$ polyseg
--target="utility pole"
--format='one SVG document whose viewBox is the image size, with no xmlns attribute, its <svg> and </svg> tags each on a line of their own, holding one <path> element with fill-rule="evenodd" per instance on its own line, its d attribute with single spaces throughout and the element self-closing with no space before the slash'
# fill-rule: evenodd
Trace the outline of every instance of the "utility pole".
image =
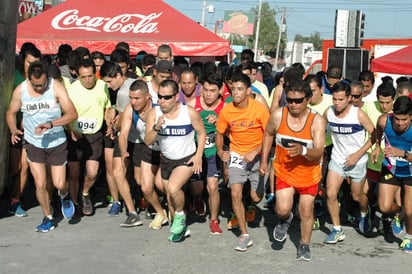
<svg viewBox="0 0 412 274">
<path fill-rule="evenodd" d="M 286 12 L 286 10 L 287 9 L 283 8 L 283 14 L 282 12 L 281 22 L 279 28 L 279 32 L 277 46 L 275 61 L 274 66 L 275 70 L 278 71 L 278 62 L 280 46 L 281 37 L 284 30 L 284 24 L 283 24 Z"/>
<path fill-rule="evenodd" d="M 259 8 L 258 13 L 258 19 L 256 28 L 255 43 L 254 49 L 255 55 L 255 62 L 257 61 L 258 51 L 257 53 L 258 47 L 258 42 L 259 38 L 260 26 L 261 14 L 262 0 L 260 0 Z"/>
<path fill-rule="evenodd" d="M 6 121 L 6 113 L 13 89 L 14 83 L 15 52 L 16 46 L 17 21 L 18 17 L 18 1 L 11 1 L 13 0 L 5 1 L 0 1 L 0 82 L 0 120 L 2 121 L 0 124 L 0 161 L 2 164 L 0 167 L 0 196 L 3 192 L 7 177 L 8 159 L 8 146 L 10 137 Z"/>
<path fill-rule="evenodd" d="M 205 18 L 206 4 L 206 0 L 203 0 L 202 16 L 201 23 L 202 26 L 205 26 Z"/>
</svg>

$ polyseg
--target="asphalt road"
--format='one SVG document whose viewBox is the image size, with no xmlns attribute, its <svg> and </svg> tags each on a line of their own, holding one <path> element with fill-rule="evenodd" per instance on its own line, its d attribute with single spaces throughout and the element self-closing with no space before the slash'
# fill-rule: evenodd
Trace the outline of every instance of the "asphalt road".
<svg viewBox="0 0 412 274">
<path fill-rule="evenodd" d="M 328 222 L 312 234 L 311 252 L 312 260 L 308 262 L 296 261 L 296 248 L 299 242 L 299 220 L 294 220 L 289 230 L 289 234 L 285 242 L 281 244 L 274 241 L 272 234 L 274 226 L 278 221 L 272 210 L 264 208 L 261 201 L 256 222 L 249 226 L 249 231 L 254 243 L 245 253 L 238 252 L 233 249 L 240 231 L 226 231 L 227 215 L 224 195 L 222 195 L 223 204 L 220 219 L 223 235 L 210 235 L 208 220 L 189 215 L 188 219 L 191 236 L 179 243 L 168 243 L 169 225 L 157 231 L 148 228 L 149 220 L 144 219 L 144 212 L 140 215 L 143 220 L 143 226 L 131 228 L 122 228 L 118 225 L 126 218 L 125 213 L 118 217 L 107 217 L 108 208 L 98 203 L 95 214 L 89 217 L 83 217 L 79 223 L 73 224 L 62 218 L 58 208 L 55 210 L 58 227 L 49 233 L 38 233 L 33 230 L 42 220 L 41 208 L 33 202 L 28 208 L 28 217 L 22 218 L 6 215 L 7 204 L 5 200 L 0 201 L 1 210 L 0 225 L 0 273 L 107 273 L 111 272 L 126 273 L 311 273 L 410 273 L 412 266 L 412 254 L 405 254 L 399 250 L 400 239 L 396 238 L 388 239 L 373 232 L 367 237 L 360 235 L 353 226 L 343 226 L 346 237 L 345 241 L 334 245 L 324 245 L 323 241 L 332 226 Z"/>
</svg>

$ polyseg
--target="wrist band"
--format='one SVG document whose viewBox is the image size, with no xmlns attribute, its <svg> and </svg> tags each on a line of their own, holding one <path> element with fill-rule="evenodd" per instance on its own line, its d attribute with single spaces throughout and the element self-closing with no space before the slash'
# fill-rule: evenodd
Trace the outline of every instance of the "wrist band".
<svg viewBox="0 0 412 274">
<path fill-rule="evenodd" d="M 153 126 L 153 130 L 157 132 L 161 131 L 157 129 L 155 123 Z"/>
<path fill-rule="evenodd" d="M 307 147 L 306 146 L 302 146 L 302 153 L 301 154 L 302 156 L 307 155 Z"/>
<path fill-rule="evenodd" d="M 48 121 L 48 122 L 50 125 L 50 129 L 54 127 L 53 126 L 52 121 Z"/>
</svg>

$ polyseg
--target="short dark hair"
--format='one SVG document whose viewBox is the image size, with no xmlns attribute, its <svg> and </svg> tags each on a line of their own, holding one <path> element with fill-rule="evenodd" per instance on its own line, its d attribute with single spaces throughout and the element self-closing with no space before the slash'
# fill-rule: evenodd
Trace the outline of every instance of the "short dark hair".
<svg viewBox="0 0 412 274">
<path fill-rule="evenodd" d="M 204 82 L 204 83 L 207 82 L 207 83 L 217 85 L 219 89 L 221 89 L 223 85 L 223 79 L 216 73 L 210 73 L 205 77 Z"/>
<path fill-rule="evenodd" d="M 87 56 L 88 57 L 90 57 L 90 52 L 88 48 L 84 47 L 79 47 L 74 50 L 74 51 L 78 52 L 80 54 L 80 58 L 83 59 Z"/>
<path fill-rule="evenodd" d="M 119 72 L 122 77 L 123 75 L 122 71 L 118 63 L 111 61 L 107 61 L 101 66 L 100 73 L 101 78 L 106 77 L 115 78 Z"/>
<path fill-rule="evenodd" d="M 373 85 L 375 82 L 375 80 L 373 72 L 369 70 L 365 70 L 363 71 L 359 74 L 358 79 L 360 81 L 370 81 Z"/>
<path fill-rule="evenodd" d="M 306 76 L 304 80 L 309 84 L 313 82 L 317 84 L 316 85 L 320 88 L 322 87 L 322 79 L 317 75 L 314 74 L 310 74 Z"/>
<path fill-rule="evenodd" d="M 93 60 L 100 59 L 105 60 L 105 58 L 104 54 L 98 51 L 95 51 L 91 53 L 91 57 Z"/>
<path fill-rule="evenodd" d="M 291 84 L 284 88 L 286 93 L 290 91 L 303 93 L 305 96 L 305 98 L 309 98 L 313 96 L 312 90 L 311 90 L 308 82 L 300 79 L 301 80 L 294 81 L 290 83 Z"/>
<path fill-rule="evenodd" d="M 48 74 L 48 76 L 52 77 L 52 78 L 60 81 L 62 77 L 60 69 L 54 64 L 50 64 L 50 66 L 49 64 L 47 68 Z"/>
<path fill-rule="evenodd" d="M 296 81 L 302 80 L 302 76 L 301 72 L 297 69 L 293 67 L 289 67 L 283 74 L 284 80 L 284 88 L 285 88 L 293 82 Z"/>
<path fill-rule="evenodd" d="M 162 44 L 164 45 L 160 45 L 158 48 L 157 52 L 157 56 L 159 52 L 167 52 L 171 55 L 169 56 L 172 56 L 172 50 L 170 46 L 166 44 Z"/>
<path fill-rule="evenodd" d="M 113 51 L 110 56 L 110 60 L 117 63 L 121 63 L 125 62 L 127 64 L 131 63 L 130 62 L 130 58 L 129 53 L 122 49 L 117 49 Z"/>
<path fill-rule="evenodd" d="M 412 91 L 412 86 L 409 82 L 409 81 L 407 82 L 403 82 L 398 85 L 396 89 L 397 93 L 398 93 L 406 89 L 407 90 L 408 90 L 411 95 Z"/>
<path fill-rule="evenodd" d="M 252 61 L 254 60 L 254 52 L 250 49 L 244 49 L 241 54 L 241 60 L 245 60 Z"/>
<path fill-rule="evenodd" d="M 120 42 L 116 45 L 115 50 L 120 50 L 118 49 L 126 51 L 129 55 L 130 53 L 130 47 L 128 43 L 123 41 L 121 42 Z"/>
<path fill-rule="evenodd" d="M 245 84 L 247 88 L 250 88 L 251 86 L 251 81 L 249 77 L 244 74 L 240 72 L 235 72 L 232 76 L 231 81 L 232 79 L 232 83 L 237 82 L 241 82 Z"/>
<path fill-rule="evenodd" d="M 340 81 L 338 82 L 337 82 L 333 85 L 332 90 L 331 89 L 332 94 L 338 92 L 345 91 L 345 96 L 348 97 L 351 95 L 351 90 L 350 85 L 344 82 Z"/>
<path fill-rule="evenodd" d="M 79 74 L 79 69 L 82 67 L 87 68 L 91 67 L 93 68 L 93 72 L 95 75 L 96 71 L 96 67 L 92 59 L 88 58 L 90 59 L 84 59 L 80 60 L 78 68 L 76 70 L 77 74 Z"/>
<path fill-rule="evenodd" d="M 396 84 L 398 85 L 404 82 L 410 83 L 409 82 L 409 81 L 407 77 L 406 76 L 402 76 L 396 79 Z"/>
<path fill-rule="evenodd" d="M 170 86 L 172 88 L 173 94 L 174 95 L 176 95 L 177 94 L 179 90 L 179 86 L 178 85 L 174 80 L 170 79 L 165 79 L 167 80 L 163 80 L 160 84 L 159 87 L 164 87 L 162 88 Z"/>
<path fill-rule="evenodd" d="M 155 65 L 156 63 L 156 57 L 152 54 L 147 54 L 145 55 L 144 55 L 141 62 L 142 64 L 142 66 Z"/>
<path fill-rule="evenodd" d="M 293 63 L 291 66 L 291 67 L 296 69 L 301 75 L 302 78 L 305 73 L 305 69 L 304 66 L 300 63 Z"/>
<path fill-rule="evenodd" d="M 342 77 L 342 67 L 335 65 L 330 67 L 329 67 L 326 74 L 328 78 L 337 79 L 341 79 Z"/>
<path fill-rule="evenodd" d="M 251 62 L 247 62 L 245 63 L 241 63 L 238 68 L 239 68 L 240 71 L 247 70 L 252 71 L 252 64 Z"/>
<path fill-rule="evenodd" d="M 58 60 L 58 65 L 61 66 L 66 65 L 68 64 L 68 60 L 70 52 L 72 51 L 72 47 L 70 45 L 66 44 L 63 44 L 59 46 L 57 54 Z"/>
<path fill-rule="evenodd" d="M 69 53 L 68 60 L 68 65 L 71 70 L 73 70 L 77 71 L 78 69 L 81 58 L 81 56 L 79 52 L 77 51 L 72 51 Z"/>
<path fill-rule="evenodd" d="M 40 50 L 35 47 L 28 47 L 23 53 L 23 58 L 24 56 L 23 61 L 27 58 L 28 55 L 34 56 L 33 57 L 41 59 L 42 55 L 40 51 Z"/>
<path fill-rule="evenodd" d="M 149 92 L 147 83 L 145 81 L 141 80 L 135 80 L 131 85 L 129 89 L 131 90 L 129 91 L 135 91 L 139 90 L 143 92 L 143 93 L 147 93 Z"/>
<path fill-rule="evenodd" d="M 192 75 L 196 78 L 195 79 L 199 76 L 198 75 L 194 69 L 190 68 L 183 68 L 180 72 L 179 79 L 181 76 L 181 75 L 185 73 L 186 74 L 194 74 Z"/>
<path fill-rule="evenodd" d="M 48 77 L 48 73 L 47 64 L 43 62 L 39 61 L 34 61 L 36 62 L 31 63 L 28 69 L 28 79 L 31 79 L 32 75 L 35 79 L 39 79 L 44 73 L 46 76 L 47 79 Z"/>
<path fill-rule="evenodd" d="M 408 97 L 410 96 L 402 96 L 398 98 L 397 98 L 393 106 L 393 113 L 397 115 L 404 115 L 406 114 L 411 115 L 412 113 L 412 102 L 411 98 Z"/>
</svg>

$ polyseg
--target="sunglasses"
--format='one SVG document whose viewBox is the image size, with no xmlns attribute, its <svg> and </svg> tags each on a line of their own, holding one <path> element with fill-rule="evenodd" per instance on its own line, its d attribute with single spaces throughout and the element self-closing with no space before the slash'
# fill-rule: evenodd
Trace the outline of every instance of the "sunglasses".
<svg viewBox="0 0 412 274">
<path fill-rule="evenodd" d="M 161 96 L 163 95 L 158 94 L 158 98 L 159 100 L 162 99 L 168 100 L 172 99 L 175 95 L 167 95 Z"/>
<path fill-rule="evenodd" d="M 306 97 L 298 98 L 294 98 L 296 99 L 292 98 L 286 97 L 286 100 L 288 104 L 293 104 L 291 103 L 299 104 L 303 103 L 303 102 L 305 98 Z"/>
<path fill-rule="evenodd" d="M 354 94 L 352 94 L 350 95 L 356 99 L 358 99 L 363 95 L 361 94 L 356 94 L 358 95 Z"/>
<path fill-rule="evenodd" d="M 34 83 L 30 81 L 31 84 L 33 88 L 40 88 L 44 89 L 48 84 L 48 81 L 47 81 L 42 84 L 34 84 Z"/>
</svg>

